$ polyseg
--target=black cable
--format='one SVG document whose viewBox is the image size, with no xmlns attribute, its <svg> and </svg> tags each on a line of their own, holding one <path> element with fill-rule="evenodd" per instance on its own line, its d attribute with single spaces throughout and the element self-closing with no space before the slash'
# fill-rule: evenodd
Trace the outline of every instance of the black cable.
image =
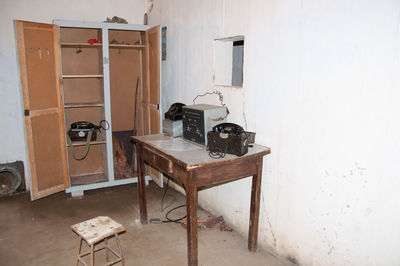
<svg viewBox="0 0 400 266">
<path fill-rule="evenodd" d="M 168 188 L 169 182 L 169 178 L 167 178 L 167 181 L 165 189 L 162 197 L 161 206 L 161 212 L 162 212 L 164 211 L 163 204 L 166 193 Z"/>
<path fill-rule="evenodd" d="M 165 208 L 163 207 L 165 196 L 166 196 L 169 184 L 169 180 L 171 179 L 167 178 L 167 181 L 165 189 L 162 197 L 161 206 L 161 212 L 162 212 L 169 207 L 175 202 L 176 198 L 176 197 L 172 195 L 167 195 L 173 198 L 171 202 L 171 203 L 168 204 Z"/>
<path fill-rule="evenodd" d="M 167 220 L 161 220 L 162 223 L 166 223 L 173 222 L 178 223 L 182 220 L 186 218 L 187 217 L 186 213 L 183 217 L 176 219 L 172 219 L 168 217 L 169 214 L 175 210 L 183 207 L 187 205 L 185 204 L 184 204 L 170 210 L 166 213 L 165 218 Z M 161 212 L 165 211 L 163 205 L 165 197 L 166 196 L 169 185 L 170 178 L 167 178 L 167 181 L 165 189 L 162 197 L 161 206 Z M 173 196 L 174 199 L 172 201 L 169 205 L 165 207 L 165 209 L 172 205 L 175 201 L 176 199 L 177 198 Z"/>
<path fill-rule="evenodd" d="M 101 120 L 98 127 L 99 131 L 102 129 L 104 130 L 108 130 L 110 127 L 110 123 L 109 125 L 108 121 L 104 120 Z"/>
<path fill-rule="evenodd" d="M 161 221 L 164 223 L 172 222 L 176 223 L 180 223 L 179 222 L 187 217 L 187 215 L 186 213 L 183 217 L 176 219 L 170 219 L 168 216 L 171 212 L 175 210 L 186 206 L 186 204 L 185 204 L 178 206 L 172 209 L 166 213 L 165 218 L 168 220 L 166 221 Z"/>
</svg>

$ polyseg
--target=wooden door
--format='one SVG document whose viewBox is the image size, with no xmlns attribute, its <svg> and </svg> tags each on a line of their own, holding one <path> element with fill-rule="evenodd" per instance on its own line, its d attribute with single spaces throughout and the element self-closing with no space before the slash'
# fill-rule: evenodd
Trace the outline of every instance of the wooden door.
<svg viewBox="0 0 400 266">
<path fill-rule="evenodd" d="M 19 60 L 21 80 L 25 113 L 25 124 L 31 176 L 31 196 L 32 200 L 44 197 L 69 187 L 65 133 L 64 116 L 61 84 L 59 30 L 57 26 L 53 25 L 20 21 L 16 21 Z"/>
<path fill-rule="evenodd" d="M 160 26 L 156 26 L 146 31 L 145 38 L 146 46 L 143 70 L 145 79 L 142 85 L 141 100 L 139 105 L 140 109 L 139 112 L 141 116 L 141 123 L 139 133 L 140 135 L 155 134 L 160 133 L 160 113 L 159 109 L 160 99 L 160 59 L 161 61 L 160 52 Z"/>
<path fill-rule="evenodd" d="M 161 60 L 160 47 L 161 37 L 160 26 L 156 26 L 146 31 L 145 38 L 146 45 L 145 58 L 143 66 L 145 79 L 142 85 L 141 101 L 140 106 L 141 121 L 139 135 L 157 134 L 160 133 L 160 112 L 159 108 L 160 104 L 160 74 Z M 161 180 L 162 176 L 161 173 L 154 168 L 149 166 L 149 174 L 157 184 L 162 184 Z"/>
</svg>

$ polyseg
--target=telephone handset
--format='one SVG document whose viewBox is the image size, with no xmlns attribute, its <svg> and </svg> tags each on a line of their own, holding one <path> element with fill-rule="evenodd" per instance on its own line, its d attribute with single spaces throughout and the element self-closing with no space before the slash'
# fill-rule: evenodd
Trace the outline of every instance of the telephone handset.
<svg viewBox="0 0 400 266">
<path fill-rule="evenodd" d="M 71 124 L 71 130 L 75 131 L 86 130 L 95 129 L 96 127 L 95 125 L 89 122 L 85 121 L 80 121 L 72 123 Z"/>
<path fill-rule="evenodd" d="M 172 104 L 169 109 L 165 114 L 165 118 L 168 119 L 175 121 L 177 120 L 181 120 L 182 118 L 182 107 L 187 105 L 181 103 L 177 103 L 179 102 Z"/>
<path fill-rule="evenodd" d="M 240 126 L 236 124 L 232 123 L 222 123 L 213 127 L 212 130 L 213 132 L 217 132 L 221 133 L 230 134 L 240 135 L 241 133 L 245 132 L 243 128 Z"/>
</svg>

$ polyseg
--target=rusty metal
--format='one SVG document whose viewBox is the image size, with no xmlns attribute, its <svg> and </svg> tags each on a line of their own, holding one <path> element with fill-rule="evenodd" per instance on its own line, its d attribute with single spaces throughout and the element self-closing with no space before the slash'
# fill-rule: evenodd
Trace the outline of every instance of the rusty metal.
<svg viewBox="0 0 400 266">
<path fill-rule="evenodd" d="M 221 225 L 220 226 L 220 230 L 223 231 L 228 231 L 230 232 L 234 230 L 228 226 L 225 222 L 223 216 L 218 216 L 220 217 L 211 217 L 208 219 L 198 219 L 197 221 L 198 227 L 200 230 L 204 230 L 208 228 L 212 228 L 217 224 Z M 187 227 L 187 219 L 183 219 L 180 225 L 186 229 Z"/>
</svg>

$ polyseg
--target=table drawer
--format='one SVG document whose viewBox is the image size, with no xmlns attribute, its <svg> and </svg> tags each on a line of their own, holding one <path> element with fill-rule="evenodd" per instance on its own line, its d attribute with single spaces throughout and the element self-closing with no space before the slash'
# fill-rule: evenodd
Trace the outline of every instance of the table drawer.
<svg viewBox="0 0 400 266">
<path fill-rule="evenodd" d="M 144 147 L 141 156 L 142 154 L 142 159 L 150 165 L 167 174 L 171 174 L 172 172 L 172 162 L 168 159 L 156 153 L 145 148 Z"/>
</svg>

